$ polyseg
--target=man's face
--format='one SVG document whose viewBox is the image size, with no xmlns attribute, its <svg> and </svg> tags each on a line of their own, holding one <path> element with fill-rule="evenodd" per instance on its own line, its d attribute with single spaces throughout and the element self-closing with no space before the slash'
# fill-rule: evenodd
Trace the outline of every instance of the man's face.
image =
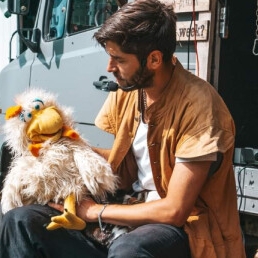
<svg viewBox="0 0 258 258">
<path fill-rule="evenodd" d="M 118 84 L 122 89 L 126 90 L 128 87 L 133 86 L 132 90 L 135 89 L 151 87 L 153 79 L 154 72 L 148 69 L 145 65 L 141 66 L 135 54 L 129 54 L 122 52 L 119 46 L 115 43 L 111 41 L 106 41 L 106 51 L 110 57 L 107 68 L 107 72 L 112 72 L 116 79 Z"/>
</svg>

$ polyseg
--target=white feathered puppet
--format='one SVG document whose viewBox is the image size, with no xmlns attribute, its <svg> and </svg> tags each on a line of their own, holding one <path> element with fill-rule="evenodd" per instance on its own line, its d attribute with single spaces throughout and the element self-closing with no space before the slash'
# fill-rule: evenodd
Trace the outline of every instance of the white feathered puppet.
<svg viewBox="0 0 258 258">
<path fill-rule="evenodd" d="M 90 195 L 99 200 L 104 199 L 107 193 L 114 193 L 117 185 L 117 177 L 113 174 L 110 166 L 105 159 L 95 153 L 87 143 L 74 129 L 74 123 L 72 117 L 72 111 L 70 108 L 58 105 L 56 101 L 56 96 L 41 89 L 33 89 L 23 92 L 15 98 L 16 106 L 10 107 L 6 113 L 6 122 L 3 128 L 7 145 L 11 150 L 14 157 L 4 183 L 1 202 L 3 214 L 16 207 L 36 203 L 44 205 L 51 201 L 58 203 L 64 199 L 65 212 L 60 216 L 51 217 L 52 222 L 48 225 L 47 229 L 53 229 L 62 227 L 81 230 L 86 226 L 85 222 L 76 216 L 75 211 L 75 203 Z"/>
</svg>

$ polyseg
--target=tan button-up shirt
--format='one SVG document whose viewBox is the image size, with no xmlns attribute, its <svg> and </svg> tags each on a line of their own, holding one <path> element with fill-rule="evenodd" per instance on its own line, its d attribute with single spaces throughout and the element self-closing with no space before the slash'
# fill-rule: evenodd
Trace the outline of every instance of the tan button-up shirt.
<svg viewBox="0 0 258 258">
<path fill-rule="evenodd" d="M 149 122 L 147 140 L 153 177 L 158 192 L 161 198 L 166 196 L 169 182 L 175 163 L 175 157 L 186 158 L 196 157 L 217 152 L 223 153 L 223 159 L 219 168 L 206 182 L 197 200 L 194 208 L 185 225 L 185 230 L 188 235 L 193 258 L 245 258 L 237 208 L 236 189 L 232 163 L 232 158 L 234 147 L 235 127 L 231 116 L 225 104 L 217 92 L 211 85 L 184 69 L 178 60 L 170 83 L 166 88 L 159 100 L 151 105 L 145 112 Z M 138 91 L 126 92 L 119 90 L 114 93 L 110 93 L 95 121 L 97 126 L 115 136 L 114 143 L 109 157 L 109 161 L 114 171 L 121 176 L 121 188 L 129 190 L 137 178 L 137 167 L 131 150 L 131 146 L 140 121 L 140 99 Z"/>
</svg>

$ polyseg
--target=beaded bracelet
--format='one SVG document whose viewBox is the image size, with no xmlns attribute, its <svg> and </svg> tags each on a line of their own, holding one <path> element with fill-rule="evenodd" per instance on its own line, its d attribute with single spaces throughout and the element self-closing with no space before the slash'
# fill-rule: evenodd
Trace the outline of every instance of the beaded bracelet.
<svg viewBox="0 0 258 258">
<path fill-rule="evenodd" d="M 98 214 L 98 218 L 99 226 L 102 232 L 104 231 L 103 227 L 102 226 L 102 217 L 101 219 L 102 214 L 107 206 L 109 204 L 104 204 L 103 208 L 102 209 Z"/>
</svg>

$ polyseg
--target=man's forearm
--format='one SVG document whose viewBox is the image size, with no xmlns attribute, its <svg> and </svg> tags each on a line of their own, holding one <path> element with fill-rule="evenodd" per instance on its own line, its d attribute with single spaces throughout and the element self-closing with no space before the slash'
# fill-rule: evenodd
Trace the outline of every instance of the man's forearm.
<svg viewBox="0 0 258 258">
<path fill-rule="evenodd" d="M 109 155 L 111 150 L 109 149 L 100 148 L 96 147 L 92 147 L 92 150 L 97 153 L 101 156 L 107 160 L 108 160 Z"/>
</svg>

